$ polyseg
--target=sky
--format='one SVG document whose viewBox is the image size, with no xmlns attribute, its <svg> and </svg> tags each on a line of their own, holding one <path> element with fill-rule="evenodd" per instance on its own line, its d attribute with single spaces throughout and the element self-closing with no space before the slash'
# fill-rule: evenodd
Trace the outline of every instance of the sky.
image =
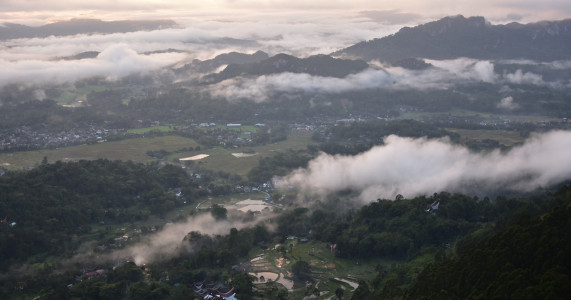
<svg viewBox="0 0 571 300">
<path fill-rule="evenodd" d="M 357 16 L 371 18 L 381 22 L 406 23 L 412 19 L 429 18 L 438 18 L 448 15 L 462 14 L 467 15 L 482 15 L 493 21 L 503 21 L 516 20 L 531 21 L 566 18 L 571 15 L 571 2 L 564 0 L 449 0 L 403 0 L 399 1 L 379 0 L 254 0 L 202 0 L 198 1 L 170 0 L 103 0 L 93 1 L 75 0 L 71 1 L 53 0 L 0 0 L 0 19 L 6 21 L 47 22 L 74 17 L 90 17 L 106 19 L 145 18 L 178 18 L 184 16 L 208 18 L 223 18 L 231 20 L 258 15 L 271 15 L 278 18 L 290 18 L 289 14 L 304 16 L 327 15 L 347 18 Z"/>
</svg>

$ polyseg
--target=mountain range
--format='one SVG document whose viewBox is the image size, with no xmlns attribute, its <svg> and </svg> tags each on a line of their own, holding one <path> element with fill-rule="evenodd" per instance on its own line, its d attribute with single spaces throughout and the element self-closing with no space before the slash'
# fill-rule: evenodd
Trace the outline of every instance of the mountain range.
<svg viewBox="0 0 571 300">
<path fill-rule="evenodd" d="M 208 76 L 208 82 L 216 82 L 239 76 L 257 76 L 288 72 L 340 78 L 363 70 L 368 67 L 367 61 L 375 60 L 412 70 L 423 70 L 432 66 L 423 59 L 436 59 L 434 60 L 465 58 L 497 60 L 511 60 L 524 59 L 548 62 L 571 59 L 571 19 L 524 24 L 514 23 L 502 25 L 492 25 L 482 17 L 465 17 L 459 16 L 447 17 L 411 28 L 406 26 L 393 35 L 359 43 L 328 55 L 317 55 L 304 58 L 298 58 L 284 53 L 269 57 L 266 53 L 259 51 L 253 54 L 231 53 L 220 55 L 211 60 L 193 62 L 193 69 L 202 72 L 211 72 L 223 65 L 228 65 L 222 72 Z M 542 75 L 546 71 L 532 69 Z"/>
<path fill-rule="evenodd" d="M 120 33 L 140 31 L 149 31 L 176 27 L 177 23 L 171 20 L 153 20 L 131 21 L 127 20 L 123 21 L 104 21 L 96 19 L 70 19 L 72 20 L 52 23 L 37 27 L 30 26 L 13 23 L 3 23 L 0 27 L 0 40 L 5 40 L 21 38 L 42 38 L 50 36 L 62 36 L 82 34 L 91 34 L 98 33 L 103 34 Z"/>
<path fill-rule="evenodd" d="M 391 63 L 410 58 L 421 58 L 442 60 L 463 57 L 478 59 L 528 59 L 542 61 L 550 61 L 571 59 L 571 18 L 559 21 L 546 21 L 526 24 L 512 23 L 501 25 L 492 25 L 482 17 L 472 17 L 466 18 L 460 15 L 446 18 L 413 27 L 404 27 L 396 33 L 385 37 L 362 42 L 333 53 L 333 56 L 362 59 L 367 61 L 374 60 Z"/>
</svg>

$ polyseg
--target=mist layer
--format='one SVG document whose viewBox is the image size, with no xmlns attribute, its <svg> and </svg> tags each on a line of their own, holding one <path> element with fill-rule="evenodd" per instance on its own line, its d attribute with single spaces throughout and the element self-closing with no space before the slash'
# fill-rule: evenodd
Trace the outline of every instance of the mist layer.
<svg viewBox="0 0 571 300">
<path fill-rule="evenodd" d="M 571 156 L 568 151 L 571 147 L 571 131 L 554 131 L 545 134 L 533 136 L 522 145 L 504 153 L 498 150 L 487 153 L 475 153 L 462 146 L 454 145 L 447 139 L 405 138 L 393 135 L 386 137 L 384 146 L 377 146 L 357 156 L 348 156 L 321 154 L 309 163 L 307 168 L 295 170 L 283 180 L 282 187 L 294 187 L 305 193 L 319 195 L 325 195 L 343 190 L 350 189 L 360 192 L 360 198 L 365 202 L 381 198 L 392 199 L 399 194 L 408 197 L 430 194 L 443 191 L 476 194 L 484 194 L 488 191 L 499 190 L 530 191 L 555 184 L 571 178 Z"/>
</svg>

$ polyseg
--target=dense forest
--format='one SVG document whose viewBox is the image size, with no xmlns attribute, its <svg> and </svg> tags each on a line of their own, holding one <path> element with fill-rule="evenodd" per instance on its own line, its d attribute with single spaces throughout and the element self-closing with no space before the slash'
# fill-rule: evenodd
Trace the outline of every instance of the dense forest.
<svg viewBox="0 0 571 300">
<path fill-rule="evenodd" d="M 26 261 L 41 261 L 47 255 L 71 253 L 85 238 L 93 238 L 90 234 L 92 225 L 119 224 L 147 219 L 151 215 L 161 216 L 168 211 L 193 202 L 200 197 L 210 194 L 222 194 L 230 192 L 230 183 L 242 180 L 223 174 L 204 171 L 199 179 L 190 175 L 179 167 L 171 165 L 161 166 L 157 163 L 147 164 L 104 160 L 90 161 L 45 163 L 30 171 L 10 172 L 0 177 L 0 209 L 4 221 L 0 231 L 0 253 L 2 257 L 0 269 L 5 271 L 12 264 Z M 177 197 L 176 190 L 182 195 Z M 97 239 L 106 239 L 103 235 Z M 70 236 L 78 237 L 70 240 Z"/>
<path fill-rule="evenodd" d="M 501 231 L 473 241 L 464 241 L 456 247 L 456 255 L 437 261 L 422 272 L 413 286 L 407 293 L 405 299 L 566 299 L 571 291 L 571 264 L 569 258 L 571 251 L 571 206 L 569 200 L 571 196 L 571 188 L 565 187 L 558 191 L 555 197 L 568 200 L 540 217 L 526 216 Z"/>
<path fill-rule="evenodd" d="M 191 202 L 200 197 L 199 184 L 204 184 L 177 167 L 102 160 L 90 161 L 45 163 L 32 171 L 8 173 L 0 178 L 2 212 L 7 215 L 0 229 L 3 275 L 0 279 L 2 298 L 38 294 L 45 299 L 188 299 L 193 294 L 189 284 L 198 281 L 231 282 L 241 299 L 274 297 L 253 287 L 253 279 L 243 272 L 233 270 L 233 266 L 248 259 L 249 252 L 258 247 L 266 248 L 274 241 L 285 241 L 286 237 L 295 235 L 337 246 L 336 255 L 342 258 L 356 261 L 379 258 L 402 262 L 394 267 L 377 266 L 378 275 L 373 281 L 361 281 L 351 299 L 416 299 L 424 295 L 428 298 L 487 298 L 491 295 L 516 299 L 525 294 L 533 298 L 551 296 L 555 299 L 566 293 L 571 269 L 566 259 L 569 255 L 569 225 L 570 186 L 563 186 L 556 190 L 516 197 L 480 198 L 445 192 L 409 199 L 399 196 L 394 200 L 378 200 L 359 208 L 347 208 L 344 202 L 347 196 L 342 193 L 332 199 L 306 207 L 286 206 L 281 214 L 267 224 L 276 229 L 271 232 L 264 224 L 242 229 L 233 228 L 224 235 L 209 235 L 194 231 L 189 232 L 181 242 L 197 249 L 191 254 L 179 254 L 165 261 L 138 266 L 131 262 L 123 262 L 108 271 L 106 276 L 76 281 L 83 271 L 74 267 L 61 269 L 58 259 L 74 254 L 80 242 L 98 237 L 89 236 L 91 227 L 103 224 L 121 224 L 163 213 L 182 204 L 183 199 L 176 196 L 172 189 L 180 188 L 185 200 Z M 433 257 L 432 262 L 417 276 L 409 273 L 406 264 L 426 255 Z M 311 281 L 314 273 L 301 262 L 295 264 L 296 276 Z M 22 265 L 35 265 L 29 276 L 9 270 Z M 225 219 L 226 209 L 213 206 L 212 215 L 220 208 L 220 217 Z M 286 300 L 288 291 L 276 291 L 274 295 Z M 210 174 L 211 180 L 225 174 Z M 438 209 L 432 209 L 434 203 L 439 203 Z M 515 289 L 512 285 L 526 288 Z"/>
</svg>

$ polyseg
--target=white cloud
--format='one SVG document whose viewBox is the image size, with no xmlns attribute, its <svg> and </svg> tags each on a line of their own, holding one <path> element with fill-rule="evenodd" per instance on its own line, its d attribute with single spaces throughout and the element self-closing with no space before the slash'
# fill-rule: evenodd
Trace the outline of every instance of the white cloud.
<svg viewBox="0 0 571 300">
<path fill-rule="evenodd" d="M 498 104 L 497 107 L 503 109 L 509 110 L 513 110 L 519 108 L 519 106 L 518 104 L 514 102 L 513 97 L 509 96 L 508 97 L 502 98 Z"/>
<path fill-rule="evenodd" d="M 132 260 L 138 265 L 144 264 L 157 261 L 166 260 L 183 253 L 191 253 L 196 250 L 197 245 L 192 244 L 190 241 L 184 241 L 185 236 L 192 231 L 199 232 L 204 235 L 224 235 L 229 234 L 231 228 L 241 229 L 254 226 L 268 217 L 268 216 L 245 222 L 241 220 L 230 212 L 228 220 L 217 220 L 207 213 L 189 217 L 185 222 L 171 223 L 165 224 L 163 228 L 154 233 L 141 236 L 140 241 L 129 245 L 122 249 L 102 254 L 93 252 L 92 249 L 95 245 L 91 243 L 84 244 L 78 251 L 79 253 L 72 258 L 64 262 L 64 264 L 91 263 L 106 263 L 119 261 Z"/>
<path fill-rule="evenodd" d="M 346 156 L 322 154 L 308 164 L 307 168 L 294 171 L 284 181 L 282 187 L 292 186 L 306 193 L 320 195 L 324 195 L 347 189 L 352 189 L 360 192 L 362 201 L 367 202 L 380 198 L 393 199 L 399 193 L 407 197 L 429 194 L 442 191 L 472 193 L 483 193 L 494 190 L 505 189 L 520 191 L 531 191 L 540 187 L 545 187 L 571 178 L 571 157 L 568 152 L 571 147 L 571 131 L 555 131 L 544 134 L 533 136 L 522 145 L 504 153 L 497 151 L 489 153 L 473 153 L 465 148 L 451 144 L 447 139 L 429 140 L 425 138 L 416 139 L 390 136 L 385 139 L 385 145 L 375 147 L 368 151 L 356 156 Z"/>
<path fill-rule="evenodd" d="M 517 70 L 513 73 L 496 74 L 494 70 L 494 63 L 490 61 L 480 61 L 473 59 L 462 58 L 451 60 L 425 60 L 436 67 L 423 70 L 410 70 L 398 67 L 384 67 L 375 62 L 370 62 L 373 67 L 356 74 L 351 74 L 343 78 L 315 76 L 304 73 L 283 73 L 253 77 L 239 77 L 223 81 L 214 85 L 208 89 L 213 96 L 225 98 L 231 101 L 239 99 L 247 99 L 257 102 L 263 102 L 269 100 L 274 92 L 297 92 L 331 94 L 370 89 L 417 89 L 421 90 L 449 88 L 456 84 L 467 84 L 483 82 L 493 84 L 529 84 L 554 88 L 565 88 L 570 86 L 559 81 L 545 82 L 541 75 L 530 72 L 524 72 Z"/>
<path fill-rule="evenodd" d="M 234 51 L 249 53 L 261 50 L 273 55 L 282 52 L 301 57 L 321 53 L 328 53 L 364 40 L 395 32 L 401 27 L 395 25 L 381 26 L 371 21 L 355 20 L 354 16 L 341 18 L 332 18 L 327 14 L 310 12 L 299 14 L 285 12 L 258 15 L 249 13 L 233 16 L 227 19 L 223 16 L 210 16 L 203 18 L 191 18 L 175 19 L 185 28 L 174 28 L 161 30 L 108 34 L 86 34 L 41 38 L 19 39 L 0 41 L 0 57 L 4 65 L 12 63 L 12 67 L 0 70 L 0 78 L 12 77 L 11 82 L 21 79 L 36 81 L 46 80 L 46 76 L 37 76 L 48 66 L 54 70 L 58 68 L 50 61 L 57 57 L 72 56 L 85 51 L 102 51 L 118 44 L 125 44 L 139 54 L 143 53 L 168 49 L 175 49 L 187 52 L 188 56 L 179 56 L 179 63 L 189 62 L 193 59 L 209 59 L 219 54 Z M 16 68 L 19 72 L 11 76 L 7 73 L 13 71 L 17 63 L 20 67 L 26 63 L 28 74 L 20 74 L 25 70 Z M 81 62 L 83 70 L 89 66 L 85 62 Z M 71 78 L 64 74 L 58 79 Z M 57 62 L 69 66 L 69 62 Z M 34 70 L 33 65 L 41 69 Z M 100 72 L 92 71 L 99 76 Z M 65 70 L 65 66 L 60 67 Z"/>
<path fill-rule="evenodd" d="M 493 15 L 502 20 L 510 13 L 516 13 L 525 22 L 533 18 L 540 18 L 539 12 L 553 12 L 552 7 L 558 6 L 558 13 L 564 12 L 570 5 L 554 0 L 545 3 L 542 10 L 530 2 L 489 1 L 479 2 L 464 2 L 441 0 L 428 2 L 424 1 L 405 1 L 395 2 L 362 0 L 356 1 L 217 1 L 199 2 L 161 1 L 111 1 L 105 0 L 96 2 L 82 1 L 65 2 L 57 1 L 25 1 L 3 0 L 0 18 L 5 21 L 21 21 L 28 17 L 46 22 L 76 18 L 99 18 L 107 20 L 130 19 L 172 19 L 185 27 L 162 30 L 103 35 L 99 34 L 15 40 L 0 42 L 0 56 L 4 61 L 25 63 L 51 59 L 55 56 L 67 56 L 86 51 L 101 51 L 119 43 L 126 44 L 137 53 L 141 53 L 171 48 L 186 51 L 194 58 L 207 59 L 221 53 L 235 51 L 251 53 L 261 49 L 272 55 L 282 52 L 298 56 L 329 53 L 362 41 L 385 36 L 396 32 L 403 26 L 413 26 L 448 15 L 463 14 L 467 16 L 478 14 L 488 17 Z M 493 62 L 466 60 L 465 65 L 447 66 L 444 60 L 441 67 L 461 79 L 493 82 L 502 76 L 493 73 Z M 437 80 L 422 79 L 421 74 L 413 77 L 412 81 L 421 79 L 425 85 L 433 85 Z M 234 43 L 223 38 L 253 41 L 245 44 Z M 523 80 L 533 80 L 532 74 L 523 73 Z M 399 77 L 397 81 L 403 85 L 409 78 Z M 534 14 L 526 13 L 526 7 L 533 7 Z M 517 74 L 509 75 L 509 80 L 517 80 Z M 476 13 L 479 11 L 488 11 L 494 14 Z M 557 19 L 557 14 L 553 16 L 545 19 Z M 433 73 L 444 78 L 448 75 Z M 31 68 L 28 78 L 34 75 Z M 1 77 L 5 71 L 0 69 Z M 561 62 L 558 66 L 567 66 Z M 460 63 L 455 60 L 452 65 Z"/>
<path fill-rule="evenodd" d="M 352 74 L 342 78 L 315 76 L 303 73 L 284 73 L 260 76 L 255 78 L 236 78 L 224 81 L 211 87 L 210 91 L 214 96 L 223 97 L 229 100 L 233 100 L 245 98 L 258 102 L 267 101 L 273 92 L 289 92 L 326 93 L 332 94 L 377 88 L 392 89 L 437 89 L 449 87 L 458 82 L 483 81 L 495 80 L 499 77 L 493 73 L 493 64 L 486 61 L 481 62 L 461 59 L 456 61 L 446 61 L 439 65 L 441 68 L 418 71 L 407 70 L 399 67 L 394 67 L 383 69 L 368 69 L 356 74 Z"/>
<path fill-rule="evenodd" d="M 26 83 L 49 82 L 65 82 L 95 76 L 103 76 L 109 79 L 114 79 L 136 73 L 144 73 L 162 68 L 181 60 L 186 55 L 178 53 L 168 53 L 148 55 L 141 55 L 136 52 L 124 44 L 112 45 L 105 49 L 94 59 L 90 59 L 63 61 L 29 60 L 13 61 L 9 61 L 4 59 L 0 59 L 0 86 L 18 82 Z"/>
<path fill-rule="evenodd" d="M 504 75 L 504 79 L 505 78 L 507 82 L 515 84 L 526 84 L 541 85 L 545 84 L 541 75 L 536 74 L 531 72 L 526 72 L 524 73 L 520 68 L 513 73 L 509 73 Z"/>
<path fill-rule="evenodd" d="M 196 231 L 206 235 L 223 235 L 228 234 L 231 228 L 235 228 L 240 229 L 246 227 L 256 225 L 253 223 L 245 223 L 238 221 L 233 221 L 225 220 L 217 221 L 209 214 L 205 214 L 188 218 L 186 222 L 166 224 L 163 229 L 156 233 L 146 236 L 143 241 L 112 254 L 113 257 L 132 258 L 137 265 L 140 265 L 154 261 L 162 257 L 172 257 L 177 254 L 186 251 L 190 251 L 194 250 L 192 244 L 183 242 L 184 237 L 191 231 Z"/>
<path fill-rule="evenodd" d="M 430 63 L 437 67 L 447 71 L 455 77 L 466 80 L 477 81 L 481 81 L 489 83 L 493 83 L 497 80 L 498 76 L 494 71 L 494 65 L 492 62 L 484 60 L 480 61 L 474 59 L 464 58 L 448 60 L 426 60 L 427 63 Z"/>
</svg>

